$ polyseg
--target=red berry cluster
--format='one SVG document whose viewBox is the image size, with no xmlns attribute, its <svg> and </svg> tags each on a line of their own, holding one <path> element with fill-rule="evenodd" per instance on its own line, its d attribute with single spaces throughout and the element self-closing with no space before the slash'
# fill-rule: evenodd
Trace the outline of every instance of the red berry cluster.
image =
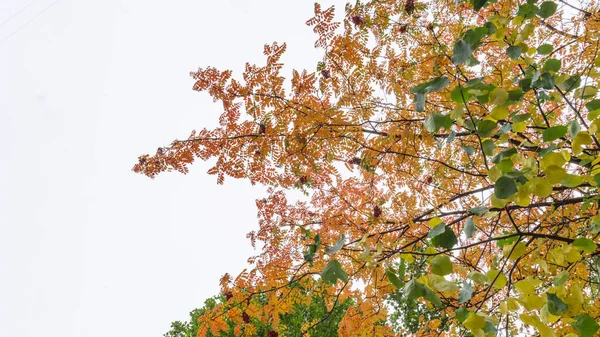
<svg viewBox="0 0 600 337">
<path fill-rule="evenodd" d="M 352 18 L 351 16 L 351 20 L 355 26 L 360 26 L 364 24 L 364 19 L 360 16 L 353 16 Z"/>
<path fill-rule="evenodd" d="M 245 312 L 242 313 L 242 318 L 243 322 L 247 324 L 250 323 L 250 316 Z"/>
<path fill-rule="evenodd" d="M 410 15 L 414 12 L 415 7 L 415 3 L 414 0 L 407 0 L 405 4 L 405 9 L 406 13 Z"/>
<path fill-rule="evenodd" d="M 379 218 L 382 214 L 382 212 L 381 208 L 377 205 L 375 205 L 373 211 L 373 215 L 375 218 Z"/>
<path fill-rule="evenodd" d="M 321 74 L 323 78 L 328 79 L 330 78 L 330 71 L 326 69 L 325 69 L 321 71 Z"/>
<path fill-rule="evenodd" d="M 351 159 L 347 162 L 350 164 L 359 165 L 361 164 L 361 159 L 357 157 L 355 157 Z"/>
<path fill-rule="evenodd" d="M 271 330 L 267 333 L 267 337 L 277 337 L 279 336 L 278 332 L 274 331 L 275 330 Z"/>
<path fill-rule="evenodd" d="M 228 300 L 232 298 L 233 296 L 232 292 L 230 291 L 228 291 L 223 294 L 225 296 L 226 300 Z"/>
</svg>

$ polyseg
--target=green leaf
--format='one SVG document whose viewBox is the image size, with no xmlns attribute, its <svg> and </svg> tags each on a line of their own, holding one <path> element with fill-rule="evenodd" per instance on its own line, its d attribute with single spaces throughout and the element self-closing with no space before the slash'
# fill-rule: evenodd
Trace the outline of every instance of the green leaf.
<svg viewBox="0 0 600 337">
<path fill-rule="evenodd" d="M 543 141 L 546 142 L 550 142 L 565 136 L 565 135 L 567 131 L 567 126 L 555 126 L 548 128 L 543 131 Z"/>
<path fill-rule="evenodd" d="M 538 7 L 533 4 L 529 3 L 525 3 L 525 4 L 519 6 L 518 10 L 517 15 L 522 17 L 526 19 L 530 19 L 534 17 L 538 11 Z"/>
<path fill-rule="evenodd" d="M 512 118 L 513 123 L 523 122 L 528 120 L 532 117 L 527 113 L 523 113 L 525 114 L 520 114 L 513 117 Z"/>
<path fill-rule="evenodd" d="M 411 93 L 423 93 L 425 94 L 430 92 L 437 91 L 444 89 L 450 82 L 447 77 L 437 77 L 428 82 L 422 83 L 414 87 L 410 88 Z"/>
<path fill-rule="evenodd" d="M 507 123 L 503 125 L 496 133 L 497 136 L 500 136 L 507 133 L 511 131 L 512 127 L 512 125 L 511 123 Z"/>
<path fill-rule="evenodd" d="M 445 229 L 445 231 L 439 235 L 436 236 L 432 238 L 431 242 L 434 247 L 440 247 L 448 249 L 450 249 L 455 246 L 458 242 L 457 238 L 455 234 L 452 229 L 448 226 L 444 225 Z"/>
<path fill-rule="evenodd" d="M 511 104 L 515 104 L 521 101 L 523 97 L 523 91 L 520 89 L 517 89 L 509 91 L 509 96 L 506 102 L 505 103 L 510 105 Z"/>
<path fill-rule="evenodd" d="M 576 187 L 580 185 L 584 182 L 583 177 L 577 175 L 567 174 L 560 182 L 563 186 L 567 187 L 572 188 Z"/>
<path fill-rule="evenodd" d="M 554 88 L 555 82 L 554 78 L 550 73 L 546 72 L 541 75 L 541 77 L 530 85 L 534 88 L 542 88 L 548 90 L 550 90 Z"/>
<path fill-rule="evenodd" d="M 312 244 L 308 245 L 308 249 L 303 255 L 304 258 L 306 262 L 312 263 L 314 259 L 314 256 L 316 252 L 320 246 L 320 236 L 321 235 L 317 234 L 314 240 L 314 244 Z M 310 232 L 306 233 L 309 234 Z"/>
<path fill-rule="evenodd" d="M 521 92 L 526 92 L 532 89 L 532 79 L 530 78 L 524 78 L 519 81 L 519 88 L 523 91 Z"/>
<path fill-rule="evenodd" d="M 482 148 L 485 155 L 490 156 L 492 155 L 494 150 L 496 146 L 494 142 L 494 141 L 488 139 L 482 142 Z"/>
<path fill-rule="evenodd" d="M 544 64 L 542 68 L 542 71 L 545 72 L 549 72 L 554 71 L 552 72 L 557 72 L 560 70 L 561 66 L 561 61 L 557 59 L 548 59 Z"/>
<path fill-rule="evenodd" d="M 479 45 L 484 36 L 488 35 L 488 28 L 484 27 L 478 27 L 476 28 L 467 30 L 464 35 L 463 40 L 467 43 L 472 46 L 473 49 L 476 49 Z"/>
<path fill-rule="evenodd" d="M 562 312 L 566 311 L 568 307 L 567 308 L 567 304 L 562 301 L 559 297 L 554 294 L 548 293 L 546 293 L 547 296 L 548 310 L 551 314 L 557 316 Z"/>
<path fill-rule="evenodd" d="M 488 32 L 489 35 L 494 34 L 497 30 L 497 28 L 495 24 L 491 22 L 486 22 L 484 25 L 485 28 L 487 28 Z"/>
<path fill-rule="evenodd" d="M 449 257 L 444 255 L 438 255 L 433 258 L 430 263 L 431 267 L 431 272 L 437 275 L 444 276 L 452 273 L 453 271 L 453 266 L 451 261 Z"/>
<path fill-rule="evenodd" d="M 451 94 L 451 98 L 454 102 L 459 103 L 464 103 L 468 101 L 472 96 L 472 95 L 468 93 L 468 90 L 459 86 L 457 86 L 452 90 Z"/>
<path fill-rule="evenodd" d="M 591 220 L 591 227 L 590 229 L 591 233 L 595 234 L 600 232 L 600 216 L 593 216 Z M 595 175 L 598 176 L 600 175 Z"/>
<path fill-rule="evenodd" d="M 576 238 L 572 244 L 573 247 L 576 247 L 581 249 L 587 253 L 592 253 L 596 250 L 597 246 L 592 240 L 585 238 Z"/>
<path fill-rule="evenodd" d="M 579 99 L 584 99 L 594 97 L 596 94 L 598 89 L 594 86 L 585 86 L 581 88 L 576 89 L 574 93 L 574 97 Z"/>
<path fill-rule="evenodd" d="M 404 280 L 406 271 L 407 263 L 403 260 L 405 259 L 400 259 L 400 264 L 398 272 L 398 276 L 400 280 L 404 283 Z"/>
<path fill-rule="evenodd" d="M 404 287 L 404 283 L 399 277 L 395 275 L 394 270 L 390 268 L 389 267 L 386 271 L 386 274 L 390 282 L 391 283 L 399 289 Z"/>
<path fill-rule="evenodd" d="M 573 75 L 575 76 L 570 76 L 568 79 L 561 83 L 557 84 L 558 87 L 563 90 L 567 92 L 568 92 L 579 87 L 581 83 L 581 77 L 578 75 Z"/>
<path fill-rule="evenodd" d="M 514 148 L 511 148 L 504 150 L 492 158 L 492 162 L 495 164 L 498 164 L 502 162 L 504 158 L 509 158 L 518 153 L 516 149 Z"/>
<path fill-rule="evenodd" d="M 458 303 L 461 304 L 468 302 L 471 299 L 472 295 L 474 289 L 472 285 L 465 281 L 463 281 L 462 286 L 462 288 L 459 293 L 458 298 Z"/>
<path fill-rule="evenodd" d="M 469 212 L 478 216 L 481 216 L 489 211 L 489 208 L 485 207 L 473 207 L 475 208 L 471 208 L 468 210 Z"/>
<path fill-rule="evenodd" d="M 486 138 L 491 136 L 494 129 L 497 125 L 497 123 L 491 120 L 481 120 L 477 125 L 477 132 L 481 137 Z"/>
<path fill-rule="evenodd" d="M 473 52 L 473 46 L 462 39 L 457 41 L 454 45 L 453 52 L 452 61 L 454 65 L 459 65 L 465 63 L 469 59 Z"/>
<path fill-rule="evenodd" d="M 403 290 L 403 295 L 409 300 L 413 301 L 419 298 L 419 297 L 423 297 L 434 305 L 439 306 L 442 304 L 440 298 L 429 288 L 423 284 L 422 284 L 412 279 L 408 282 L 407 282 Z"/>
<path fill-rule="evenodd" d="M 441 223 L 433 228 L 429 231 L 428 236 L 429 238 L 433 238 L 443 233 L 446 229 L 445 223 Z"/>
<path fill-rule="evenodd" d="M 456 134 L 454 130 L 451 130 L 451 131 L 448 136 L 446 140 L 447 145 L 448 144 L 450 144 L 454 141 Z"/>
<path fill-rule="evenodd" d="M 474 232 L 475 234 L 476 229 L 474 221 L 472 217 L 470 217 L 466 220 L 465 225 L 463 231 L 466 237 L 470 239 L 471 237 L 472 239 Z"/>
<path fill-rule="evenodd" d="M 407 282 L 403 290 L 403 296 L 410 300 L 415 300 L 422 296 L 423 296 L 423 285 L 413 279 L 412 279 L 408 282 Z"/>
<path fill-rule="evenodd" d="M 325 253 L 329 254 L 333 254 L 337 252 L 344 246 L 345 238 L 346 238 L 344 234 L 342 234 L 340 238 L 338 240 L 335 245 L 326 249 L 325 248 Z"/>
<path fill-rule="evenodd" d="M 575 317 L 575 322 L 571 323 L 574 329 L 579 333 L 580 337 L 593 337 L 596 333 L 600 327 L 600 326 L 593 318 L 586 314 L 580 314 Z"/>
<path fill-rule="evenodd" d="M 418 112 L 422 112 L 424 111 L 425 99 L 425 94 L 423 93 L 414 93 L 414 98 L 415 110 Z"/>
<path fill-rule="evenodd" d="M 516 60 L 519 58 L 522 52 L 522 48 L 519 46 L 511 46 L 506 49 L 506 53 L 511 59 Z"/>
<path fill-rule="evenodd" d="M 575 120 L 572 120 L 567 124 L 569 136 L 572 138 L 574 138 L 581 130 L 579 123 Z"/>
<path fill-rule="evenodd" d="M 442 305 L 442 303 L 440 299 L 431 289 L 424 285 L 422 285 L 423 289 L 423 298 L 427 300 L 433 304 L 434 305 L 438 307 Z"/>
<path fill-rule="evenodd" d="M 539 9 L 537 13 L 537 15 L 544 19 L 549 17 L 553 15 L 556 11 L 558 6 L 555 2 L 546 1 L 541 4 Z"/>
<path fill-rule="evenodd" d="M 344 282 L 348 282 L 348 276 L 346 272 L 342 268 L 341 264 L 337 260 L 333 259 L 328 262 L 328 263 L 325 267 L 320 274 L 323 281 L 329 283 L 335 284 L 338 279 Z"/>
<path fill-rule="evenodd" d="M 472 280 L 476 283 L 480 285 L 484 285 L 487 283 L 487 279 L 486 275 L 476 271 L 475 271 L 468 273 L 467 277 Z"/>
<path fill-rule="evenodd" d="M 466 307 L 461 307 L 456 310 L 455 316 L 458 321 L 462 323 L 463 322 L 466 320 L 469 315 L 470 312 L 469 311 Z"/>
<path fill-rule="evenodd" d="M 510 197 L 517 192 L 517 187 L 513 179 L 506 176 L 501 176 L 496 182 L 494 188 L 494 192 L 496 197 L 500 199 L 506 199 Z"/>
<path fill-rule="evenodd" d="M 592 120 L 596 118 L 600 113 L 600 99 L 594 99 L 585 104 L 585 106 L 589 113 L 588 116 L 588 120 Z M 594 115 L 593 112 L 597 112 Z"/>
<path fill-rule="evenodd" d="M 564 284 L 568 279 L 570 275 L 568 271 L 563 271 L 557 275 L 552 283 L 556 286 L 560 286 Z"/>
<path fill-rule="evenodd" d="M 556 148 L 556 144 L 553 144 L 548 147 L 542 150 L 539 155 L 541 157 L 543 157 L 549 153 L 550 153 Z"/>
<path fill-rule="evenodd" d="M 447 115 L 436 113 L 432 113 L 425 119 L 424 124 L 424 128 L 431 133 L 437 133 L 441 127 L 448 129 L 452 126 L 453 120 Z"/>
<path fill-rule="evenodd" d="M 546 55 L 550 54 L 553 50 L 553 46 L 549 44 L 541 44 L 537 49 L 537 53 L 541 55 Z"/>
<path fill-rule="evenodd" d="M 502 172 L 503 173 L 507 173 L 512 172 L 514 168 L 514 164 L 512 160 L 508 158 L 506 158 L 496 165 Z"/>
<path fill-rule="evenodd" d="M 472 55 L 471 55 L 468 60 L 464 63 L 465 65 L 471 67 L 479 65 L 481 63 Z"/>
<path fill-rule="evenodd" d="M 470 146 L 464 146 L 460 147 L 468 154 L 466 155 L 472 156 L 474 153 L 474 147 L 469 145 Z"/>
<path fill-rule="evenodd" d="M 483 8 L 488 1 L 489 0 L 470 0 L 470 2 L 473 6 L 473 10 L 476 12 Z"/>
<path fill-rule="evenodd" d="M 486 320 L 486 324 L 484 328 L 483 329 L 485 335 L 491 335 L 496 336 L 497 334 L 497 329 L 492 322 Z"/>
<path fill-rule="evenodd" d="M 303 254 L 303 257 L 306 262 L 312 263 L 314 259 L 314 253 L 312 254 L 310 253 L 311 247 L 315 245 L 309 245 L 309 250 Z"/>
</svg>

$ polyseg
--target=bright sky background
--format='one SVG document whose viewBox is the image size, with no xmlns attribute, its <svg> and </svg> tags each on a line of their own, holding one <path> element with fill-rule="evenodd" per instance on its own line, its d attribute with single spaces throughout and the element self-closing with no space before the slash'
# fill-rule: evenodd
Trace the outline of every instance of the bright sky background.
<svg viewBox="0 0 600 337">
<path fill-rule="evenodd" d="M 188 72 L 210 65 L 240 73 L 246 61 L 263 64 L 262 46 L 273 41 L 287 42 L 286 75 L 294 68 L 314 69 L 322 54 L 313 48 L 314 34 L 304 23 L 312 16 L 313 2 L 304 0 L 185 0 L 163 1 L 133 0 L 35 0 L 1 0 L 0 5 L 0 140 L 3 145 L 0 172 L 0 337 L 160 336 L 173 320 L 187 320 L 187 313 L 218 292 L 218 280 L 226 271 L 236 275 L 254 252 L 244 234 L 257 227 L 254 199 L 262 197 L 262 189 L 243 181 L 226 180 L 225 186 L 216 186 L 215 177 L 207 175 L 208 163 L 197 163 L 189 175 L 165 174 L 154 180 L 130 172 L 137 156 L 189 135 L 191 129 L 214 125 L 221 110 L 206 94 L 194 92 Z M 338 11 L 343 11 L 343 0 L 322 1 L 324 7 L 338 2 Z"/>
</svg>

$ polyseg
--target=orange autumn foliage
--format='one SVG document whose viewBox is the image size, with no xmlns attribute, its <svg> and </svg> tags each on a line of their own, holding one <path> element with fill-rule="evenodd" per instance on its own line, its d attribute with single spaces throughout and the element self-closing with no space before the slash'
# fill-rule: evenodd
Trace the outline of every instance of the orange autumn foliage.
<svg viewBox="0 0 600 337">
<path fill-rule="evenodd" d="M 323 292 L 329 310 L 349 298 L 355 301 L 338 327 L 339 336 L 394 336 L 404 334 L 390 322 L 389 294 L 400 292 L 406 300 L 420 301 L 439 314 L 438 319 L 420 322 L 419 336 L 539 334 L 550 337 L 572 333 L 586 337 L 596 334 L 600 312 L 598 286 L 600 218 L 598 214 L 600 102 L 596 97 L 600 75 L 598 3 L 567 1 L 388 1 L 372 0 L 346 5 L 343 20 L 335 22 L 334 9 L 314 5 L 315 16 L 307 21 L 318 37 L 314 46 L 324 53 L 315 70 L 294 70 L 289 80 L 282 75 L 285 44 L 274 43 L 264 47 L 265 65 L 247 65 L 241 77 L 210 67 L 193 72 L 194 90 L 206 92 L 223 106 L 217 129 L 194 131 L 186 140 L 177 140 L 153 154 L 141 156 L 133 171 L 152 177 L 171 169 L 184 173 L 195 159 L 216 161 L 210 171 L 221 185 L 227 176 L 269 186 L 268 195 L 257 201 L 259 229 L 247 235 L 253 244 L 262 243 L 260 255 L 250 258 L 253 268 L 232 279 L 227 274 L 220 283 L 229 302 L 202 316 L 199 336 L 217 335 L 226 318 L 240 320 L 236 334 L 251 336 L 256 329 L 241 320 L 240 311 L 277 328 L 280 316 L 293 310 L 295 303 L 310 301 L 315 290 Z M 306 193 L 309 201 L 290 201 L 288 191 L 298 189 Z M 260 296 L 265 304 L 258 306 L 249 299 Z M 307 322 L 305 331 L 321 322 Z"/>
</svg>

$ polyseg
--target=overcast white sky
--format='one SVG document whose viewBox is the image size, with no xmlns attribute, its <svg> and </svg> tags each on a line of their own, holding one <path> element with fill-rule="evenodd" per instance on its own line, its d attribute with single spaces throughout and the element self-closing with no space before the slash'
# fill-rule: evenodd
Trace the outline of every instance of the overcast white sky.
<svg viewBox="0 0 600 337">
<path fill-rule="evenodd" d="M 218 280 L 226 271 L 235 274 L 245 267 L 247 257 L 254 253 L 244 235 L 257 226 L 254 200 L 262 196 L 262 190 L 244 181 L 227 180 L 224 186 L 216 186 L 215 178 L 205 174 L 209 164 L 197 163 L 189 175 L 167 174 L 152 180 L 129 171 L 139 154 L 152 151 L 176 138 L 187 137 L 192 129 L 214 125 L 221 110 L 207 95 L 190 90 L 194 83 L 187 73 L 208 65 L 233 69 L 239 74 L 245 62 L 263 63 L 263 43 L 288 42 L 286 73 L 293 67 L 314 69 L 322 54 L 313 49 L 314 34 L 304 23 L 312 15 L 313 1 L 304 0 L 35 0 L 0 0 L 0 140 L 3 145 L 0 164 L 0 336 L 78 336 L 160 336 L 169 329 L 170 321 L 187 319 L 187 313 L 218 291 Z M 336 2 L 342 12 L 344 0 L 321 1 L 325 7 Z"/>
</svg>

